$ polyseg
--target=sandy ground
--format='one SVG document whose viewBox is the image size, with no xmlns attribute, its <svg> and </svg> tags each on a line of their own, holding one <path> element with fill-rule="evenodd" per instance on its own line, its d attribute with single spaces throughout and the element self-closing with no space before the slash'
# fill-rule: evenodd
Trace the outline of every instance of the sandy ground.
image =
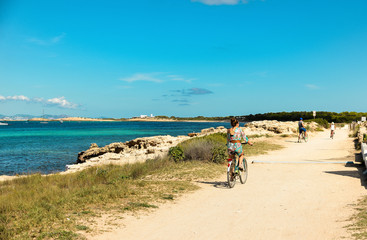
<svg viewBox="0 0 367 240">
<path fill-rule="evenodd" d="M 94 236 L 86 236 L 90 239 L 155 239 L 159 240 L 172 239 L 298 239 L 350 239 L 350 235 L 345 226 L 351 223 L 347 221 L 353 213 L 358 199 L 365 195 L 366 189 L 364 183 L 361 179 L 363 168 L 353 164 L 334 163 L 338 161 L 354 161 L 355 157 L 352 140 L 348 138 L 348 130 L 338 130 L 334 140 L 329 139 L 328 132 L 322 132 L 310 138 L 309 143 L 296 143 L 296 139 L 284 139 L 286 148 L 266 155 L 249 158 L 248 161 L 272 161 L 267 163 L 257 163 L 249 164 L 249 177 L 247 183 L 243 185 L 238 182 L 233 189 L 226 188 L 226 175 L 221 176 L 217 181 L 198 183 L 203 188 L 193 193 L 184 196 L 174 203 L 166 204 L 149 214 L 143 214 L 138 217 L 130 216 L 125 217 L 113 231 Z"/>
</svg>

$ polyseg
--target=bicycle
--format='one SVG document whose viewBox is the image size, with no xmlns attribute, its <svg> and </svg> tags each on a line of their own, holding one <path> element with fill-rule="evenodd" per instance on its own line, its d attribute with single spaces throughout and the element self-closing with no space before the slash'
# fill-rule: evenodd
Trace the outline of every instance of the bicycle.
<svg viewBox="0 0 367 240">
<path fill-rule="evenodd" d="M 245 157 L 243 159 L 243 170 L 240 170 L 238 166 L 239 162 L 239 156 L 235 155 L 235 159 L 231 158 L 227 159 L 228 163 L 227 172 L 227 180 L 229 188 L 233 188 L 235 185 L 237 178 L 238 180 L 239 177 L 241 184 L 243 184 L 247 181 L 248 173 L 248 166 L 247 161 Z M 245 144 L 247 143 L 243 143 L 241 144 Z"/>
<path fill-rule="evenodd" d="M 333 139 L 335 134 L 335 130 L 331 130 L 331 133 L 330 138 Z"/>
<path fill-rule="evenodd" d="M 305 142 L 309 141 L 308 140 L 308 139 L 309 138 L 305 137 L 305 133 L 303 130 L 302 133 L 298 135 L 298 141 L 299 143 L 303 141 L 302 140 Z"/>
</svg>

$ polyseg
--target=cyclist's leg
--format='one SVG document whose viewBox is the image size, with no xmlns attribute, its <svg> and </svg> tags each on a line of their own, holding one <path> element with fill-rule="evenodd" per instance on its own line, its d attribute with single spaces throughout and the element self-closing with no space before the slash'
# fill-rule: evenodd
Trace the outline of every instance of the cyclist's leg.
<svg viewBox="0 0 367 240">
<path fill-rule="evenodd" d="M 228 151 L 229 156 L 230 160 L 231 158 L 233 162 L 234 161 L 236 160 L 235 157 L 236 157 L 234 152 L 230 151 Z M 230 169 L 231 173 L 233 173 L 234 169 L 232 168 Z"/>
<path fill-rule="evenodd" d="M 237 155 L 239 160 L 238 165 L 240 167 L 242 166 L 243 158 L 244 158 L 243 154 L 244 154 L 243 150 L 242 145 L 239 145 L 237 149 L 236 148 L 235 152 Z"/>
<path fill-rule="evenodd" d="M 242 153 L 239 157 L 239 166 L 240 170 L 243 170 L 243 164 L 244 154 L 242 151 Z"/>
<path fill-rule="evenodd" d="M 302 130 L 304 133 L 305 138 L 307 138 L 307 129 L 303 128 L 302 129 Z"/>
</svg>

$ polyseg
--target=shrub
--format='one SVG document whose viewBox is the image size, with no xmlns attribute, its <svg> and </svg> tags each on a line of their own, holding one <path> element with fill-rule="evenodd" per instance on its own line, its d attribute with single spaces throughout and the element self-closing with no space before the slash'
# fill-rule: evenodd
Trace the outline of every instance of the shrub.
<svg viewBox="0 0 367 240">
<path fill-rule="evenodd" d="M 225 146 L 220 146 L 218 145 L 213 148 L 212 162 L 217 163 L 224 163 L 228 156 L 227 149 L 227 147 Z"/>
<path fill-rule="evenodd" d="M 305 122 L 316 122 L 320 126 L 324 128 L 329 128 L 329 122 L 325 119 L 321 118 L 317 118 L 315 119 L 305 120 Z"/>
<path fill-rule="evenodd" d="M 177 146 L 170 149 L 169 154 L 170 158 L 176 161 L 183 161 L 181 160 L 187 161 L 194 160 L 207 161 L 217 163 L 222 163 L 226 160 L 227 156 L 226 138 L 226 134 L 221 133 L 217 133 L 202 137 L 190 139 L 181 143 Z"/>
<path fill-rule="evenodd" d="M 176 162 L 178 162 L 184 160 L 185 157 L 184 152 L 180 145 L 177 146 L 173 147 L 172 146 L 169 150 L 169 153 L 168 153 L 171 159 L 172 159 Z"/>
<path fill-rule="evenodd" d="M 361 126 L 357 125 L 356 126 L 349 135 L 349 137 L 357 137 L 358 135 L 358 134 L 360 127 Z"/>
</svg>

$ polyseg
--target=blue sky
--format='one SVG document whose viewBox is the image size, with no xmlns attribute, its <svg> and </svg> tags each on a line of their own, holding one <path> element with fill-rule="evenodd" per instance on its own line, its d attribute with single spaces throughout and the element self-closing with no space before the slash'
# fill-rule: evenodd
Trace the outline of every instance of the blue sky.
<svg viewBox="0 0 367 240">
<path fill-rule="evenodd" d="M 52 1 L 0 0 L 0 114 L 11 115 L 20 113 L 25 114 L 41 115 L 43 110 L 48 114 L 66 114 L 72 116 L 97 117 L 129 117 L 145 114 L 176 116 L 217 116 L 240 115 L 282 111 L 367 111 L 366 97 L 367 89 L 367 1 L 363 0 L 161 0 L 112 1 L 108 0 L 56 0 Z"/>
</svg>

